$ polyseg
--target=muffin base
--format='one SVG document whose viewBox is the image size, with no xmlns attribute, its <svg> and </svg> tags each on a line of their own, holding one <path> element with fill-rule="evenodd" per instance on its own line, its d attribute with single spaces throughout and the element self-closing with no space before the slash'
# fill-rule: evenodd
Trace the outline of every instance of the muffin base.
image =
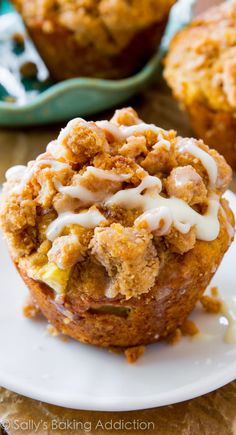
<svg viewBox="0 0 236 435">
<path fill-rule="evenodd" d="M 77 77 L 92 77 L 108 79 L 120 79 L 131 75 L 141 69 L 154 53 L 157 49 L 164 32 L 167 20 L 167 16 L 163 21 L 148 27 L 137 34 L 123 50 L 116 55 L 108 55 L 99 50 L 94 46 L 80 46 L 74 37 L 74 33 L 63 27 L 58 26 L 58 24 L 54 26 L 55 30 L 51 33 L 45 33 L 42 28 L 42 25 L 38 24 L 26 27 L 40 54 L 48 68 L 52 78 L 57 81 Z"/>
<path fill-rule="evenodd" d="M 235 113 L 219 111 L 216 112 L 211 110 L 201 103 L 195 103 L 186 107 L 189 114 L 192 126 L 198 137 L 203 139 L 205 143 L 214 148 L 221 154 L 223 155 L 231 167 L 236 170 L 236 111 Z"/>
<path fill-rule="evenodd" d="M 229 246 L 231 240 L 227 224 L 221 218 L 221 230 L 217 239 L 211 242 L 197 241 L 194 248 L 184 255 L 172 255 L 160 270 L 156 284 L 149 293 L 126 300 L 110 300 L 106 298 L 98 302 L 90 298 L 90 309 L 79 312 L 73 299 L 67 296 L 64 307 L 54 301 L 54 293 L 47 285 L 35 281 L 28 277 L 26 271 L 21 269 L 16 265 L 22 277 L 29 289 L 35 303 L 49 321 L 59 331 L 79 341 L 102 347 L 128 347 L 153 343 L 164 337 L 172 334 L 186 319 L 205 290 Z M 130 312 L 124 312 L 120 315 L 99 313 L 95 311 L 102 306 L 125 308 Z M 234 220 L 231 210 L 227 206 L 225 210 L 233 225 Z M 64 310 L 68 310 L 73 314 L 73 318 L 68 320 L 68 315 Z"/>
</svg>

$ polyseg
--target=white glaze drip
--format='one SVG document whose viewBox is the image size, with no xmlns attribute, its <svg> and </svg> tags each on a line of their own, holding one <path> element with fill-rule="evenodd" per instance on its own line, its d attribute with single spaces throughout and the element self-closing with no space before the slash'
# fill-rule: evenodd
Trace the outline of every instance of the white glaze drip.
<svg viewBox="0 0 236 435">
<path fill-rule="evenodd" d="M 68 165 L 64 163 L 59 162 L 55 160 L 46 159 L 44 160 L 39 160 L 37 159 L 32 166 L 28 167 L 25 167 L 24 173 L 22 170 L 22 172 L 23 176 L 20 183 L 15 187 L 14 186 L 13 192 L 20 194 L 28 182 L 29 182 L 33 175 L 36 169 L 37 168 L 43 165 L 47 165 L 46 166 L 43 170 L 48 169 L 48 167 L 53 168 L 54 172 L 60 170 L 64 168 L 68 168 Z M 10 177 L 11 175 L 12 167 L 7 171 L 10 171 Z M 13 168 L 13 172 L 14 174 L 14 170 Z M 8 176 L 9 178 L 9 173 Z"/>
<path fill-rule="evenodd" d="M 79 213 L 67 212 L 60 214 L 57 219 L 54 220 L 49 226 L 46 233 L 47 239 L 51 241 L 55 240 L 55 238 L 59 236 L 65 227 L 69 225 L 76 224 L 83 226 L 85 228 L 91 229 L 96 227 L 100 225 L 105 220 L 104 216 L 97 210 L 91 209 L 87 211 Z"/>
<path fill-rule="evenodd" d="M 67 123 L 66 127 L 61 130 L 57 140 L 58 144 L 61 144 L 66 136 L 71 133 L 72 129 L 77 126 L 77 124 L 89 125 L 88 124 L 83 118 L 78 117 L 71 120 Z"/>
<path fill-rule="evenodd" d="M 121 190 L 106 199 L 106 194 L 102 199 L 97 196 L 100 192 L 94 194 L 81 186 L 71 186 L 59 187 L 59 191 L 66 193 L 76 198 L 78 197 L 87 203 L 104 202 L 107 207 L 120 206 L 126 209 L 140 209 L 144 211 L 135 221 L 136 226 L 145 221 L 150 229 L 150 231 L 156 231 L 161 235 L 167 234 L 172 224 L 179 231 L 184 234 L 188 232 L 192 226 L 196 226 L 196 236 L 199 240 L 212 241 L 218 236 L 220 226 L 218 219 L 219 202 L 216 195 L 211 195 L 207 211 L 204 216 L 198 213 L 182 200 L 177 198 L 166 198 L 160 195 L 162 187 L 161 181 L 156 177 L 150 176 L 146 176 L 136 188 Z M 64 212 L 51 224 L 47 236 L 50 240 L 56 237 L 62 231 L 63 227 L 71 223 L 77 223 L 86 227 L 91 224 L 85 220 L 86 213 L 74 213 Z M 105 219 L 99 212 L 99 217 L 96 221 L 98 226 Z M 88 211 L 88 218 L 90 212 Z M 59 230 L 55 229 L 59 227 Z"/>
<path fill-rule="evenodd" d="M 6 171 L 5 176 L 6 180 L 8 181 L 14 178 L 21 176 L 23 176 L 25 172 L 27 169 L 27 167 L 23 165 L 17 165 L 10 168 Z"/>
<path fill-rule="evenodd" d="M 222 313 L 226 318 L 228 321 L 228 326 L 224 336 L 224 341 L 229 344 L 236 344 L 236 301 L 232 298 L 223 298 L 222 301 Z"/>
<path fill-rule="evenodd" d="M 153 146 L 153 149 L 157 150 L 162 149 L 163 145 L 164 147 L 168 152 L 170 149 L 170 145 L 171 147 L 170 141 L 167 140 L 163 138 L 160 138 L 158 142 Z"/>
<path fill-rule="evenodd" d="M 149 231 L 155 231 L 157 236 L 161 236 L 167 234 L 172 224 L 172 217 L 168 208 L 163 206 L 161 206 L 161 207 L 144 212 L 141 216 L 137 218 L 135 222 L 138 226 L 143 223 L 147 223 Z"/>
<path fill-rule="evenodd" d="M 125 138 L 127 138 L 130 136 L 141 135 L 145 134 L 145 132 L 151 131 L 157 135 L 158 139 L 163 139 L 161 133 L 164 131 L 159 127 L 158 127 L 153 124 L 147 124 L 142 122 L 142 123 L 136 125 L 128 126 L 122 126 L 121 125 L 120 130 Z"/>
<path fill-rule="evenodd" d="M 162 188 L 161 180 L 156 177 L 147 175 L 136 188 L 124 189 L 112 195 L 102 191 L 93 192 L 81 185 L 78 176 L 78 186 L 64 186 L 54 179 L 55 185 L 58 191 L 71 197 L 79 199 L 85 205 L 102 204 L 108 207 L 115 205 L 128 209 L 140 209 L 144 212 L 135 221 L 136 226 L 145 221 L 151 231 L 155 231 L 161 235 L 167 234 L 172 224 L 179 231 L 184 234 L 188 233 L 192 226 L 196 226 L 196 237 L 201 240 L 209 241 L 213 240 L 218 236 L 219 230 L 218 212 L 219 206 L 219 200 L 212 194 L 208 199 L 208 209 L 204 216 L 199 214 L 184 201 L 175 197 L 167 198 L 160 195 Z M 152 149 L 157 149 L 164 146 L 169 152 L 171 143 L 164 138 L 164 130 L 154 125 L 138 121 L 136 125 L 128 126 L 117 126 L 113 123 L 108 121 L 99 121 L 95 124 L 102 129 L 109 132 L 118 142 L 125 142 L 128 137 L 138 135 L 144 135 L 150 131 L 156 134 L 156 143 Z M 180 141 L 178 145 L 180 152 L 187 152 L 196 157 L 201 161 L 208 174 L 210 185 L 214 186 L 217 179 L 217 165 L 213 157 L 196 145 L 192 139 Z M 63 227 L 73 222 L 84 226 L 91 225 L 89 217 L 95 210 L 84 213 L 73 213 L 66 210 L 50 225 L 49 238 L 61 233 Z M 69 122 L 61 132 L 57 140 L 48 145 L 47 150 L 53 155 L 62 152 L 64 137 L 79 123 L 88 123 L 80 118 L 76 118 Z M 131 175 L 125 174 L 120 175 L 89 166 L 82 177 L 90 172 L 100 179 L 116 182 L 122 182 L 129 179 Z M 97 211 L 95 222 L 101 222 L 106 219 Z M 30 176 L 28 170 L 23 182 L 25 183 Z M 88 223 L 84 218 L 88 213 Z M 53 227 L 53 236 L 50 234 Z M 59 227 L 57 231 L 54 226 Z M 53 165 L 52 160 L 49 164 Z"/>
<path fill-rule="evenodd" d="M 41 159 L 43 160 L 36 160 L 32 166 L 28 167 L 27 166 L 22 178 L 20 184 L 13 189 L 14 192 L 19 193 L 24 189 L 25 185 L 29 182 L 33 175 L 36 169 L 37 168 L 43 165 L 46 165 L 46 168 L 43 168 L 43 170 L 48 169 L 47 167 L 51 167 L 54 171 L 58 171 L 64 168 L 68 168 L 68 165 L 64 163 L 59 162 L 55 160 L 45 159 L 46 160 Z"/>
<path fill-rule="evenodd" d="M 192 139 L 190 139 L 186 141 L 182 141 L 178 144 L 179 150 L 182 154 L 186 152 L 190 154 L 200 160 L 207 172 L 209 179 L 209 180 L 211 187 L 215 186 L 216 180 L 217 180 L 218 172 L 217 165 L 213 157 L 211 156 L 206 152 L 197 146 Z"/>
<path fill-rule="evenodd" d="M 59 182 L 56 180 L 54 180 L 54 184 L 57 190 L 61 193 L 69 196 L 72 198 L 78 199 L 85 205 L 102 202 L 106 197 L 106 192 L 100 192 L 102 191 L 94 192 L 93 192 L 89 190 L 81 185 L 69 186 L 64 186 Z"/>
<path fill-rule="evenodd" d="M 96 124 L 98 127 L 110 133 L 114 138 L 116 140 L 119 142 L 121 142 L 125 140 L 125 137 L 119 127 L 118 127 L 114 124 L 106 120 L 102 120 L 104 121 L 97 121 Z"/>
<path fill-rule="evenodd" d="M 49 142 L 46 148 L 46 151 L 52 154 L 53 156 L 57 151 L 58 147 L 57 140 L 52 140 L 54 141 Z"/>
<path fill-rule="evenodd" d="M 177 230 L 183 234 L 187 234 L 190 230 L 191 228 L 191 224 L 189 223 L 185 223 L 178 221 L 174 220 L 174 225 Z"/>
<path fill-rule="evenodd" d="M 93 192 L 80 184 L 68 186 L 64 186 L 56 180 L 54 180 L 55 187 L 60 193 L 65 194 L 73 198 L 79 199 L 82 203 L 87 205 L 90 204 L 102 202 L 106 199 L 107 195 L 106 191 L 101 191 Z M 97 178 L 101 180 L 106 180 L 118 183 L 128 180 L 132 176 L 129 174 L 115 174 L 110 171 L 106 171 L 101 169 L 90 166 L 88 166 L 87 169 L 83 175 L 81 175 L 80 180 L 84 179 L 89 174 L 93 174 Z"/>
<path fill-rule="evenodd" d="M 100 179 L 113 181 L 116 182 L 122 182 L 127 180 L 131 178 L 131 174 L 116 174 L 110 171 L 108 171 L 93 167 L 94 166 L 88 166 L 86 171 L 84 175 L 87 173 L 91 173 L 95 175 L 96 177 Z"/>
<path fill-rule="evenodd" d="M 106 203 L 107 206 L 117 205 L 127 209 L 142 209 L 144 212 L 160 208 L 162 206 L 167 210 L 168 208 L 168 215 L 166 212 L 166 221 L 169 221 L 169 212 L 171 215 L 173 225 L 178 227 L 179 231 L 186 233 L 192 226 L 196 226 L 196 236 L 199 240 L 212 241 L 218 236 L 220 227 L 219 225 L 218 216 L 219 202 L 215 195 L 211 195 L 207 211 L 204 216 L 198 213 L 182 200 L 174 197 L 168 198 L 162 197 L 159 193 L 161 190 L 161 181 L 156 177 L 146 176 L 138 187 L 120 191 L 113 195 Z M 143 219 L 143 214 L 137 219 Z M 147 188 L 147 192 L 141 193 Z"/>
</svg>

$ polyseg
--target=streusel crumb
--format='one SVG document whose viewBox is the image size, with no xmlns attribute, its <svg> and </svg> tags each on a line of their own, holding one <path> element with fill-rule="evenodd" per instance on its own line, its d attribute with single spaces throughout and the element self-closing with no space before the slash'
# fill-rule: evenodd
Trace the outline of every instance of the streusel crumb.
<svg viewBox="0 0 236 435">
<path fill-rule="evenodd" d="M 137 362 L 138 359 L 143 355 L 145 351 L 145 347 L 143 346 L 138 346 L 134 347 L 131 347 L 125 350 L 124 353 L 126 357 L 129 364 L 133 364 L 133 363 Z"/>
<path fill-rule="evenodd" d="M 37 316 L 41 314 L 41 310 L 39 308 L 33 301 L 31 297 L 28 297 L 22 309 L 24 317 L 31 319 L 35 319 Z"/>
<path fill-rule="evenodd" d="M 222 306 L 222 302 L 214 296 L 214 297 L 209 296 L 207 295 L 203 295 L 200 299 L 200 301 L 204 309 L 209 313 L 211 313 L 215 314 L 220 313 Z"/>
<path fill-rule="evenodd" d="M 199 329 L 195 323 L 195 322 L 192 321 L 188 319 L 187 318 L 181 326 L 181 331 L 183 335 L 192 336 L 193 336 L 199 333 Z"/>
</svg>

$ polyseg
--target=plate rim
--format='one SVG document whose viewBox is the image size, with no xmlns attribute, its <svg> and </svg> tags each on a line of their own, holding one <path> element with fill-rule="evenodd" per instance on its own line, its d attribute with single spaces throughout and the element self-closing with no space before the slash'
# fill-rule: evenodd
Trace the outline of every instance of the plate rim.
<svg viewBox="0 0 236 435">
<path fill-rule="evenodd" d="M 126 78 L 117 80 L 82 77 L 67 79 L 51 85 L 50 87 L 39 94 L 32 100 L 23 104 L 19 104 L 16 102 L 8 102 L 0 101 L 0 111 L 18 112 L 22 112 L 26 110 L 33 109 L 46 103 L 53 98 L 55 99 L 61 96 L 61 94 L 75 90 L 80 90 L 82 89 L 104 91 L 112 93 L 118 93 L 122 91 L 134 91 L 137 87 L 145 85 L 147 81 L 151 80 L 155 73 L 158 75 L 158 71 L 161 67 L 161 61 L 166 51 L 160 46 L 140 71 L 133 75 Z M 17 12 L 11 12 L 4 15 L 9 15 L 16 16 Z"/>
<path fill-rule="evenodd" d="M 146 396 L 144 401 L 143 396 L 137 398 L 137 396 L 132 397 L 130 396 L 111 397 L 111 396 L 101 398 L 96 396 L 83 395 L 79 397 L 76 395 L 65 398 L 64 392 L 59 394 L 47 393 L 35 388 L 18 385 L 15 381 L 11 381 L 11 376 L 8 377 L 6 381 L 2 381 L 2 375 L 0 371 L 0 384 L 2 387 L 29 398 L 33 400 L 36 400 L 56 406 L 60 406 L 69 409 L 89 411 L 110 412 L 124 412 L 162 407 L 163 406 L 172 405 L 202 396 L 218 389 L 235 380 L 236 378 L 236 361 L 231 367 L 230 374 L 228 366 L 223 370 L 217 372 L 217 383 L 215 381 L 216 374 L 209 377 L 207 383 L 205 380 L 197 381 L 181 388 L 175 389 L 171 394 L 167 393 L 160 394 L 158 400 L 156 395 Z M 190 393 L 194 387 L 194 394 Z"/>
</svg>

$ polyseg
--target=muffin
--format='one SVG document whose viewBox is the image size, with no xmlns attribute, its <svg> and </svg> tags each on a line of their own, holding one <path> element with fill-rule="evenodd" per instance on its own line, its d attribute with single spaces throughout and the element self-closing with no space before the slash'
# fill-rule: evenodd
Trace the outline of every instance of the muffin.
<svg viewBox="0 0 236 435">
<path fill-rule="evenodd" d="M 155 342 L 174 333 L 183 323 L 201 296 L 218 267 L 234 236 L 234 218 L 226 200 L 221 197 L 231 179 L 231 169 L 217 152 L 208 148 L 201 140 L 177 137 L 175 130 L 166 131 L 152 124 L 142 122 L 132 108 L 117 110 L 110 121 L 87 122 L 80 118 L 73 119 L 60 133 L 57 139 L 49 144 L 45 153 L 26 166 L 16 166 L 7 171 L 1 202 L 0 218 L 1 226 L 7 240 L 11 256 L 18 270 L 28 287 L 35 303 L 50 323 L 63 333 L 83 342 L 104 347 L 131 347 Z"/>
<path fill-rule="evenodd" d="M 117 79 L 126 77 L 138 71 L 156 50 L 163 34 L 169 11 L 175 0 L 135 0 L 131 2 L 124 0 L 62 0 L 14 0 L 13 2 L 21 14 L 31 37 L 54 79 L 61 80 L 79 76 L 85 76 L 110 79 Z"/>
<path fill-rule="evenodd" d="M 187 27 L 178 33 L 171 42 L 169 53 L 165 61 L 165 70 L 164 75 L 174 94 L 188 113 L 194 130 L 197 136 L 202 138 L 210 146 L 217 149 L 226 159 L 231 166 L 236 170 L 236 1 L 228 2 L 211 9 L 197 18 Z"/>
</svg>

